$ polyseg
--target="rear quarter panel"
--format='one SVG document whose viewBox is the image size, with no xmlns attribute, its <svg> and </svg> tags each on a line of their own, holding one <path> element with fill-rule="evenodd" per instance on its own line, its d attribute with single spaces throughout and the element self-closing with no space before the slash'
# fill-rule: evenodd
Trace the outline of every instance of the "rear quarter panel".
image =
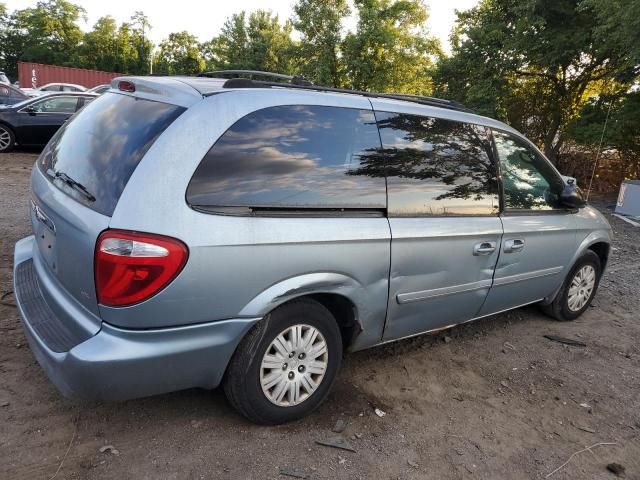
<svg viewBox="0 0 640 480">
<path fill-rule="evenodd" d="M 252 111 L 276 105 L 327 105 L 371 110 L 371 106 L 367 99 L 346 95 L 252 89 L 220 93 L 195 104 L 173 123 L 151 148 L 130 179 L 115 210 L 109 227 L 162 234 L 181 239 L 189 246 L 190 256 L 185 269 L 165 290 L 141 304 L 124 308 L 100 307 L 102 317 L 109 323 L 128 328 L 148 328 L 198 323 L 229 318 L 261 316 L 282 302 L 308 293 L 337 293 L 350 299 L 355 306 L 363 332 L 358 341 L 365 346 L 378 342 L 382 335 L 387 306 L 390 238 L 387 218 L 260 218 L 211 215 L 194 211 L 186 203 L 185 192 L 195 169 L 214 142 L 236 121 Z"/>
</svg>

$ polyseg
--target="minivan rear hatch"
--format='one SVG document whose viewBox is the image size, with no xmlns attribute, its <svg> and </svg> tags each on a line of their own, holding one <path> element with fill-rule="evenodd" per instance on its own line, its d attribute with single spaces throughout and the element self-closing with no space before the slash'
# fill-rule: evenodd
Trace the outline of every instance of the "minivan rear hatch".
<svg viewBox="0 0 640 480">
<path fill-rule="evenodd" d="M 95 315 L 99 314 L 94 281 L 94 263 L 95 243 L 100 233 L 107 228 L 116 205 L 131 175 L 147 151 L 159 136 L 185 109 L 175 105 L 117 93 L 106 93 L 92 102 L 77 114 L 56 133 L 37 160 L 37 169 L 32 176 L 32 222 L 38 247 L 36 263 L 40 276 L 51 276 L 51 284 L 63 289 L 62 296 L 69 296 Z"/>
</svg>

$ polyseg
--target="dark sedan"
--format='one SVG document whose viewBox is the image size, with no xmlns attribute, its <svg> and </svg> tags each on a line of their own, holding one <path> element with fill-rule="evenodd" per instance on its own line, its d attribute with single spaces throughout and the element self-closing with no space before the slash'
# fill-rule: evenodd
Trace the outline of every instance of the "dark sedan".
<svg viewBox="0 0 640 480">
<path fill-rule="evenodd" d="M 11 151 L 15 145 L 45 145 L 59 128 L 76 112 L 98 96 L 94 94 L 78 93 L 55 93 L 40 97 L 32 98 L 14 105 L 0 107 L 0 153 Z"/>
<path fill-rule="evenodd" d="M 0 105 L 12 105 L 23 101 L 30 98 L 18 88 L 16 88 L 10 85 L 0 83 Z"/>
</svg>

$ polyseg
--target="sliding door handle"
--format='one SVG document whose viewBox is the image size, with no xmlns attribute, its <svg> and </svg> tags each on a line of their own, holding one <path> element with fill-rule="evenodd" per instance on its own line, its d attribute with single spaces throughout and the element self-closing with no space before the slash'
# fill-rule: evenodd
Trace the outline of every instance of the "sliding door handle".
<svg viewBox="0 0 640 480">
<path fill-rule="evenodd" d="M 509 239 L 511 240 L 506 240 L 504 243 L 504 252 L 507 253 L 512 253 L 521 251 L 524 247 L 526 242 L 522 239 Z"/>
<path fill-rule="evenodd" d="M 496 242 L 482 242 L 475 245 L 473 249 L 473 256 L 485 255 L 489 255 L 496 250 Z"/>
</svg>

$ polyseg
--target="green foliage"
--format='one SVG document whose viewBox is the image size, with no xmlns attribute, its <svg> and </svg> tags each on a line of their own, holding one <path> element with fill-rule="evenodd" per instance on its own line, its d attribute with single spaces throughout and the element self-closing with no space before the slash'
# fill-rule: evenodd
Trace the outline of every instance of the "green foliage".
<svg viewBox="0 0 640 480">
<path fill-rule="evenodd" d="M 291 73 L 293 69 L 294 42 L 291 38 L 292 26 L 290 21 L 281 26 L 278 16 L 263 10 L 257 10 L 248 15 L 244 12 L 232 15 L 225 23 L 222 29 L 221 34 L 203 45 L 203 50 L 206 60 L 208 70 L 231 69 L 244 69 L 270 71 L 281 73 Z"/>
<path fill-rule="evenodd" d="M 342 21 L 350 12 L 346 0 L 302 0 L 294 6 L 295 17 L 293 23 L 296 30 L 300 32 L 302 37 L 296 53 L 299 71 L 307 78 L 317 84 L 326 86 L 339 87 L 343 86 L 345 66 L 340 54 Z"/>
<path fill-rule="evenodd" d="M 593 98 L 583 106 L 578 117 L 573 120 L 567 127 L 567 137 L 577 144 L 597 149 L 602 138 L 602 150 L 614 149 L 620 152 L 625 160 L 623 163 L 626 169 L 625 177 L 636 178 L 640 173 L 640 91 L 632 91 L 614 95 L 603 95 Z M 606 120 L 606 130 L 604 127 Z"/>
<path fill-rule="evenodd" d="M 593 5 L 597 0 L 483 0 L 478 6 L 468 11 L 458 13 L 458 28 L 453 39 L 453 56 L 442 61 L 435 77 L 437 92 L 462 101 L 483 112 L 503 119 L 521 130 L 542 146 L 548 157 L 555 161 L 564 142 L 566 125 L 575 117 L 586 100 L 596 92 L 593 87 L 629 68 L 628 58 L 618 45 L 605 45 L 597 40 L 601 26 Z"/>
<path fill-rule="evenodd" d="M 65 66 L 74 66 L 78 60 L 77 48 L 83 38 L 83 34 L 77 23 L 81 16 L 85 16 L 85 10 L 81 7 L 64 0 L 49 0 L 45 2 L 38 2 L 35 8 L 28 8 L 14 13 L 15 25 L 20 32 L 24 43 L 24 49 L 21 58 L 26 61 L 34 61 Z"/>
<path fill-rule="evenodd" d="M 204 68 L 205 64 L 197 38 L 186 31 L 175 33 L 171 33 L 168 38 L 162 41 L 154 59 L 154 69 L 155 73 L 169 75 L 186 75 L 198 73 Z"/>
<path fill-rule="evenodd" d="M 420 0 L 356 0 L 355 4 L 359 18 L 356 32 L 348 34 L 344 42 L 344 59 L 348 84 L 355 89 L 381 91 L 393 91 L 405 93 L 430 93 L 432 89 L 429 72 L 435 60 L 441 53 L 438 41 L 429 37 L 423 27 L 428 17 L 426 8 Z"/>
<path fill-rule="evenodd" d="M 127 72 L 139 74 L 145 74 L 149 72 L 150 65 L 152 57 L 153 43 L 148 39 L 149 32 L 152 28 L 148 18 L 142 11 L 136 11 L 131 18 L 131 23 L 127 26 L 130 30 L 131 40 L 135 48 L 136 58 L 131 58 Z"/>
<path fill-rule="evenodd" d="M 79 19 L 85 15 L 84 8 L 64 0 L 39 1 L 35 7 L 17 10 L 8 16 L 4 8 L 2 25 L 0 29 L 0 56 L 5 64 L 5 71 L 12 77 L 17 76 L 17 60 L 30 61 L 68 66 L 77 65 L 79 60 L 78 47 L 82 39 L 83 35 L 77 23 Z"/>
</svg>

